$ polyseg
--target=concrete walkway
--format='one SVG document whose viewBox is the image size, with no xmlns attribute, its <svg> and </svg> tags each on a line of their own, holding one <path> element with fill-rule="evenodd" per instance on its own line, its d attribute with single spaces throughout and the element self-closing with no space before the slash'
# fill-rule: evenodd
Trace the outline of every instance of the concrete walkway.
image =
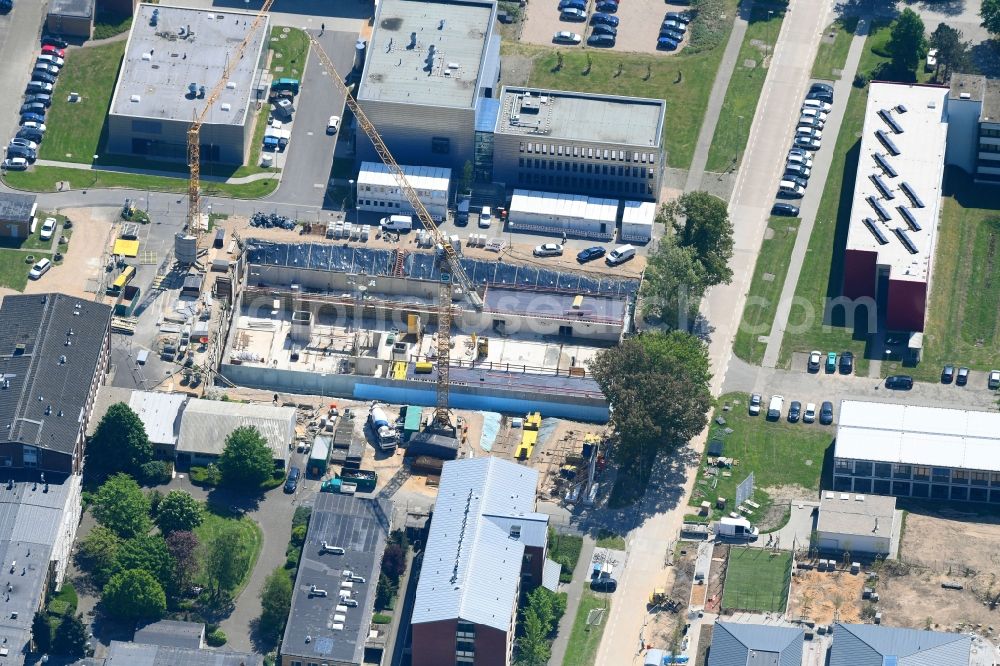
<svg viewBox="0 0 1000 666">
<path fill-rule="evenodd" d="M 553 643 L 549 662 L 550 666 L 561 666 L 564 660 L 573 625 L 578 611 L 583 590 L 587 586 L 589 569 L 596 543 L 594 539 L 587 535 L 583 535 L 583 543 L 578 561 L 574 569 L 571 583 L 561 587 L 560 591 L 567 591 L 567 606 L 564 614 L 560 621 L 557 635 Z"/>
<path fill-rule="evenodd" d="M 788 269 L 762 363 L 763 367 L 774 368 L 778 362 L 784 333 L 786 329 L 792 304 L 822 196 L 825 188 L 818 185 L 826 183 L 833 158 L 836 139 L 839 135 L 851 89 L 868 33 L 869 21 L 863 18 L 858 23 L 840 79 L 834 83 L 834 95 L 835 103 L 824 128 L 825 145 L 817 152 L 814 162 L 812 183 L 800 205 L 800 225 L 789 263 Z M 836 224 L 836 220 L 822 220 L 826 224 Z M 853 187 L 851 183 L 844 183 L 843 187 Z M 831 174 L 838 179 L 842 174 Z"/>
<path fill-rule="evenodd" d="M 748 23 L 744 16 L 748 16 L 753 3 L 748 1 L 741 4 L 737 11 L 737 15 L 713 84 L 692 160 L 684 187 L 684 192 L 692 192 L 700 189 L 712 142 L 719 119 L 727 90 L 736 67 L 740 49 L 748 27 Z"/>
<path fill-rule="evenodd" d="M 187 179 L 189 175 L 185 172 L 161 171 L 122 166 L 86 164 L 41 159 L 35 162 L 35 166 L 44 166 L 65 168 L 88 171 L 101 171 L 183 179 Z M 280 179 L 281 173 L 263 172 L 240 177 L 229 178 L 207 175 L 202 175 L 201 180 L 229 184 L 243 184 L 261 180 Z"/>
</svg>

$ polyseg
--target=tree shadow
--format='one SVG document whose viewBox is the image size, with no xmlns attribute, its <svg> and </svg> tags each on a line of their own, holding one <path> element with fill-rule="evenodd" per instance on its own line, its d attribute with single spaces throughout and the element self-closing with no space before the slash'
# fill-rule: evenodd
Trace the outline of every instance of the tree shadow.
<svg viewBox="0 0 1000 666">
<path fill-rule="evenodd" d="M 905 5 L 916 6 L 920 9 L 931 11 L 951 17 L 958 16 L 964 12 L 966 4 L 966 0 L 904 0 Z"/>
<path fill-rule="evenodd" d="M 970 60 L 978 73 L 991 77 L 996 77 L 1000 76 L 1000 39 L 992 39 L 974 45 L 970 50 Z"/>
<path fill-rule="evenodd" d="M 872 16 L 889 18 L 893 18 L 898 15 L 897 0 L 842 0 L 834 5 L 833 11 L 836 16 L 841 18 L 851 16 Z"/>
</svg>

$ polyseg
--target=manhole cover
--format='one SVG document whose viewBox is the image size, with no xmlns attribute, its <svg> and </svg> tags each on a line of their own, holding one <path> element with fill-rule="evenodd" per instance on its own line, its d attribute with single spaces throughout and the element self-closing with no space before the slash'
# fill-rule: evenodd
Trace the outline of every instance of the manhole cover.
<svg viewBox="0 0 1000 666">
<path fill-rule="evenodd" d="M 756 61 L 753 59 L 745 59 L 743 62 L 743 67 L 746 68 L 751 69 L 756 67 Z"/>
<path fill-rule="evenodd" d="M 281 39 L 286 39 L 288 35 L 287 32 L 286 33 L 282 33 L 279 37 Z"/>
<path fill-rule="evenodd" d="M 767 282 L 771 282 L 775 280 L 776 277 L 775 274 L 768 273 L 764 273 L 762 277 L 763 280 Z"/>
<path fill-rule="evenodd" d="M 813 463 L 814 462 L 810 459 L 808 459 L 804 461 L 804 462 L 806 466 L 811 466 Z"/>
</svg>

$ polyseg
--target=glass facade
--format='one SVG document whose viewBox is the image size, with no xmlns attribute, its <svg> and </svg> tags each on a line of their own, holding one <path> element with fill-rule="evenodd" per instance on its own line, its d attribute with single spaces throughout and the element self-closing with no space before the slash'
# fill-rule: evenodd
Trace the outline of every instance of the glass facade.
<svg viewBox="0 0 1000 666">
<path fill-rule="evenodd" d="M 1000 472 L 940 467 L 932 467 L 837 458 L 834 462 L 833 490 L 837 491 L 947 500 L 981 502 L 1000 504 Z"/>
</svg>

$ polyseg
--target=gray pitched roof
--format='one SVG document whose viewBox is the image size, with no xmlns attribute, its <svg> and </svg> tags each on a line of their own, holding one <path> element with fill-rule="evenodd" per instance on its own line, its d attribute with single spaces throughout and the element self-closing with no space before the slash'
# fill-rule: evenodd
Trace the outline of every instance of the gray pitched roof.
<svg viewBox="0 0 1000 666">
<path fill-rule="evenodd" d="M 174 647 L 201 648 L 205 629 L 204 624 L 199 623 L 167 620 L 160 620 L 136 631 L 132 642 L 136 643 Z"/>
<path fill-rule="evenodd" d="M 35 209 L 36 196 L 13 193 L 0 193 L 0 220 L 11 222 L 29 222 Z"/>
<path fill-rule="evenodd" d="M 872 625 L 839 623 L 834 626 L 832 647 L 829 666 L 883 666 L 885 657 L 896 657 L 896 666 L 969 666 L 973 639 L 966 635 Z"/>
<path fill-rule="evenodd" d="M 392 504 L 387 500 L 326 493 L 320 493 L 315 500 L 295 582 L 290 612 L 281 647 L 283 656 L 301 657 L 304 662 L 335 662 L 339 664 L 361 664 L 370 626 L 379 572 L 390 524 Z M 341 588 L 346 581 L 344 570 L 366 579 L 364 583 L 354 582 L 350 588 Z M 339 603 L 341 590 L 349 593 L 358 605 L 350 608 Z M 328 545 L 344 548 L 344 554 L 321 553 L 324 540 Z M 327 592 L 326 596 L 311 594 L 312 585 Z"/>
<path fill-rule="evenodd" d="M 508 632 L 518 589 L 525 543 L 535 544 L 544 533 L 547 517 L 534 512 L 538 474 L 536 470 L 499 458 L 484 457 L 449 461 L 444 466 L 419 580 L 412 620 L 414 624 L 456 618 Z M 521 517 L 521 538 L 512 538 L 510 528 Z"/>
<path fill-rule="evenodd" d="M 199 399 L 190 399 L 182 412 L 177 451 L 221 456 L 227 436 L 238 427 L 254 426 L 268 442 L 275 459 L 287 460 L 288 446 L 293 439 L 296 413 L 294 407 L 277 407 L 270 405 L 215 401 Z"/>
<path fill-rule="evenodd" d="M 785 666 L 789 664 L 801 665 L 804 632 L 802 628 L 744 623 L 716 622 L 712 637 L 711 649 L 709 655 L 708 666 Z"/>
<path fill-rule="evenodd" d="M 0 391 L 0 441 L 17 442 L 67 454 L 74 451 L 111 314 L 109 306 L 61 294 L 6 295 L 0 308 L 0 374 L 6 374 L 9 385 Z"/>
<path fill-rule="evenodd" d="M 215 650 L 140 644 L 112 641 L 104 666 L 263 666 L 263 657 L 258 655 Z"/>
</svg>

